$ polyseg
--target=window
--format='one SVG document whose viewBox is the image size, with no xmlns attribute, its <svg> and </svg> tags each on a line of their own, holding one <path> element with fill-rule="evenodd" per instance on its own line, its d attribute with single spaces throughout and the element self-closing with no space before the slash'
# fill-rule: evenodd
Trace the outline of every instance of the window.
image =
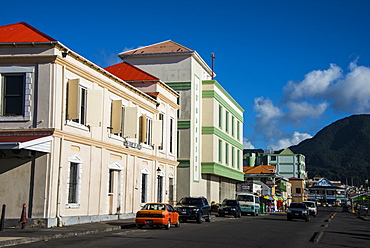
<svg viewBox="0 0 370 248">
<path fill-rule="evenodd" d="M 79 164 L 77 163 L 72 162 L 70 163 L 69 172 L 68 193 L 68 203 L 78 203 L 78 174 Z"/>
<path fill-rule="evenodd" d="M 232 116 L 231 121 L 231 131 L 233 138 L 235 134 L 234 131 L 234 124 L 235 120 L 234 116 Z"/>
<path fill-rule="evenodd" d="M 68 89 L 67 116 L 67 120 L 71 120 L 77 123 L 84 125 L 86 124 L 86 118 L 87 89 L 79 84 L 80 80 L 78 79 L 73 79 L 68 81 Z"/>
<path fill-rule="evenodd" d="M 271 161 L 276 161 L 277 157 L 275 156 L 271 156 Z"/>
<path fill-rule="evenodd" d="M 2 98 L 0 111 L 2 116 L 15 116 L 24 114 L 24 107 L 23 109 L 24 101 L 24 82 L 25 78 L 24 74 L 4 74 L 3 77 L 3 82 L 1 92 Z"/>
<path fill-rule="evenodd" d="M 222 163 L 222 140 L 219 140 L 219 145 L 218 149 L 219 147 L 218 152 L 218 157 L 219 163 Z"/>
<path fill-rule="evenodd" d="M 219 127 L 221 130 L 222 126 L 222 117 L 223 109 L 221 105 L 219 105 Z"/>
<path fill-rule="evenodd" d="M 296 193 L 299 194 L 301 193 L 301 188 L 296 188 Z"/>
<path fill-rule="evenodd" d="M 232 167 L 235 167 L 235 149 L 236 148 L 232 147 L 232 155 L 231 153 L 232 156 L 231 161 Z"/>
<path fill-rule="evenodd" d="M 228 132 L 229 132 L 229 113 L 230 112 L 226 111 L 225 124 L 225 131 Z"/>
<path fill-rule="evenodd" d="M 113 193 L 114 185 L 114 170 L 110 169 L 109 172 L 109 183 L 108 192 L 109 194 L 113 194 L 114 192 Z"/>
<path fill-rule="evenodd" d="M 141 203 L 146 203 L 147 201 L 147 187 L 148 181 L 147 183 L 148 177 L 148 175 L 144 173 L 142 173 L 141 191 Z"/>
<path fill-rule="evenodd" d="M 241 122 L 237 121 L 237 139 L 240 140 L 240 123 Z"/>
<path fill-rule="evenodd" d="M 141 117 L 141 136 L 140 141 L 145 144 L 148 145 L 152 145 L 152 119 L 146 116 L 148 115 L 144 114 Z"/>
<path fill-rule="evenodd" d="M 164 150 L 164 146 L 165 142 L 164 144 L 165 124 L 165 115 L 162 113 L 159 114 L 159 119 L 161 123 L 160 125 L 162 126 L 160 127 L 162 135 L 161 134 L 161 139 L 160 143 L 161 143 L 159 147 L 159 150 Z"/>
<path fill-rule="evenodd" d="M 14 67 L 10 67 L 0 68 L 0 121 L 29 120 L 31 115 L 31 95 L 32 91 L 31 88 L 33 68 Z"/>
<path fill-rule="evenodd" d="M 122 100 L 113 100 L 111 106 L 111 133 L 117 135 L 121 137 L 124 137 L 123 132 L 124 134 L 124 124 L 125 112 L 125 108 L 122 104 Z"/>
<path fill-rule="evenodd" d="M 171 117 L 170 120 L 170 125 L 169 136 L 170 134 L 169 141 L 169 151 L 170 153 L 174 153 L 174 146 L 173 148 L 174 140 L 174 118 Z"/>
<path fill-rule="evenodd" d="M 240 150 L 237 150 L 237 169 L 240 169 Z"/>
<path fill-rule="evenodd" d="M 227 166 L 229 163 L 229 145 L 227 142 L 225 145 L 225 162 Z"/>
</svg>

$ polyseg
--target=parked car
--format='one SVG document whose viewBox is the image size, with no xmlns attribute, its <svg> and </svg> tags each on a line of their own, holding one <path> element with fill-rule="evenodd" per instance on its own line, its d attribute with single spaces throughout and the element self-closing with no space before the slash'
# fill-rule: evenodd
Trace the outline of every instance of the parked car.
<svg viewBox="0 0 370 248">
<path fill-rule="evenodd" d="M 175 207 L 175 209 L 179 214 L 181 222 L 182 221 L 192 220 L 196 220 L 198 224 L 199 223 L 202 223 L 204 218 L 206 222 L 211 222 L 211 208 L 206 198 L 204 197 L 184 197 L 179 201 Z"/>
<path fill-rule="evenodd" d="M 298 203 L 292 202 L 288 208 L 287 213 L 287 220 L 290 221 L 293 219 L 304 219 L 307 223 L 310 219 L 309 214 L 309 210 L 306 204 L 304 203 Z"/>
<path fill-rule="evenodd" d="M 309 210 L 309 214 L 315 217 L 316 217 L 318 211 L 317 206 L 315 201 L 303 201 L 303 204 L 304 202 L 307 206 Z"/>
<path fill-rule="evenodd" d="M 222 217 L 226 215 L 232 215 L 236 218 L 240 218 L 241 216 L 241 208 L 238 200 L 226 199 L 222 202 L 222 203 L 218 211 L 218 216 Z"/>
<path fill-rule="evenodd" d="M 136 213 L 136 217 L 135 221 L 137 227 L 140 229 L 144 226 L 148 225 L 152 227 L 153 226 L 160 226 L 166 229 L 170 229 L 171 225 L 173 225 L 178 228 L 180 225 L 179 219 L 179 215 L 170 204 L 164 203 L 146 203 L 143 208 Z"/>
<path fill-rule="evenodd" d="M 342 212 L 349 212 L 350 211 L 350 207 L 347 205 L 343 205 L 342 208 Z"/>
</svg>

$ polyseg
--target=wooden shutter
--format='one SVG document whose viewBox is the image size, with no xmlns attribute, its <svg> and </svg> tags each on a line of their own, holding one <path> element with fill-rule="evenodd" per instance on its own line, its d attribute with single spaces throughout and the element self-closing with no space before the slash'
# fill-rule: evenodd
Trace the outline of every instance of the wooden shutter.
<svg viewBox="0 0 370 248">
<path fill-rule="evenodd" d="M 162 120 L 153 120 L 153 144 L 157 146 L 162 146 Z"/>
<path fill-rule="evenodd" d="M 138 117 L 138 107 L 125 107 L 124 129 L 124 137 L 129 138 L 137 138 L 138 134 L 139 120 Z"/>
<path fill-rule="evenodd" d="M 68 81 L 68 87 L 67 106 L 67 118 L 68 120 L 75 119 L 79 119 L 79 108 L 78 99 L 79 87 L 79 83 L 80 79 L 71 79 L 69 80 Z"/>
<path fill-rule="evenodd" d="M 121 127 L 122 129 L 122 100 L 114 100 L 112 101 L 111 118 L 111 133 L 120 133 L 122 132 Z"/>
<path fill-rule="evenodd" d="M 100 90 L 88 90 L 87 95 L 87 125 L 88 125 L 95 127 L 100 127 L 102 122 L 102 91 Z"/>
<path fill-rule="evenodd" d="M 140 117 L 141 119 L 141 131 L 140 142 L 145 143 L 147 140 L 146 133 L 147 125 L 146 116 L 148 115 L 144 114 Z"/>
</svg>

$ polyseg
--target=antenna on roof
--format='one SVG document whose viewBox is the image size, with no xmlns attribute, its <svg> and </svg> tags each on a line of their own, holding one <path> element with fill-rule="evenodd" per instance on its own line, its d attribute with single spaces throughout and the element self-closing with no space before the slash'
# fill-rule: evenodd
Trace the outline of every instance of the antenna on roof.
<svg viewBox="0 0 370 248">
<path fill-rule="evenodd" d="M 214 78 L 214 60 L 216 57 L 215 58 L 214 53 L 211 54 L 212 62 L 212 81 Z"/>
</svg>

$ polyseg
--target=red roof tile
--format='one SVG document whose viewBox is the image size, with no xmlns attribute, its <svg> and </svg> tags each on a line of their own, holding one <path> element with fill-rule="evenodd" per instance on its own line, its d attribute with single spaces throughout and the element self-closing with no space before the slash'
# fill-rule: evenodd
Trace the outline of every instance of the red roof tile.
<svg viewBox="0 0 370 248">
<path fill-rule="evenodd" d="M 36 29 L 30 25 L 24 22 L 19 22 L 21 23 L 9 24 L 11 25 L 0 26 L 0 43 L 8 43 L 29 42 L 45 42 L 56 41 L 56 40 Z"/>
<path fill-rule="evenodd" d="M 148 46 L 143 47 L 125 52 L 121 53 L 120 55 L 141 54 L 170 53 L 179 53 L 188 52 L 192 52 L 194 51 L 186 47 L 171 40 L 167 40 L 169 41 L 166 41 L 155 44 Z"/>
<path fill-rule="evenodd" d="M 146 81 L 144 80 L 153 81 L 159 81 L 159 79 L 148 73 L 128 63 L 124 62 L 122 63 L 116 64 L 106 68 L 104 69 L 121 79 L 125 81 Z"/>
<path fill-rule="evenodd" d="M 275 172 L 269 169 L 274 169 L 275 171 L 275 166 L 271 165 L 258 165 L 260 166 L 252 167 L 245 167 L 243 168 L 243 172 L 246 174 L 275 174 Z"/>
</svg>

